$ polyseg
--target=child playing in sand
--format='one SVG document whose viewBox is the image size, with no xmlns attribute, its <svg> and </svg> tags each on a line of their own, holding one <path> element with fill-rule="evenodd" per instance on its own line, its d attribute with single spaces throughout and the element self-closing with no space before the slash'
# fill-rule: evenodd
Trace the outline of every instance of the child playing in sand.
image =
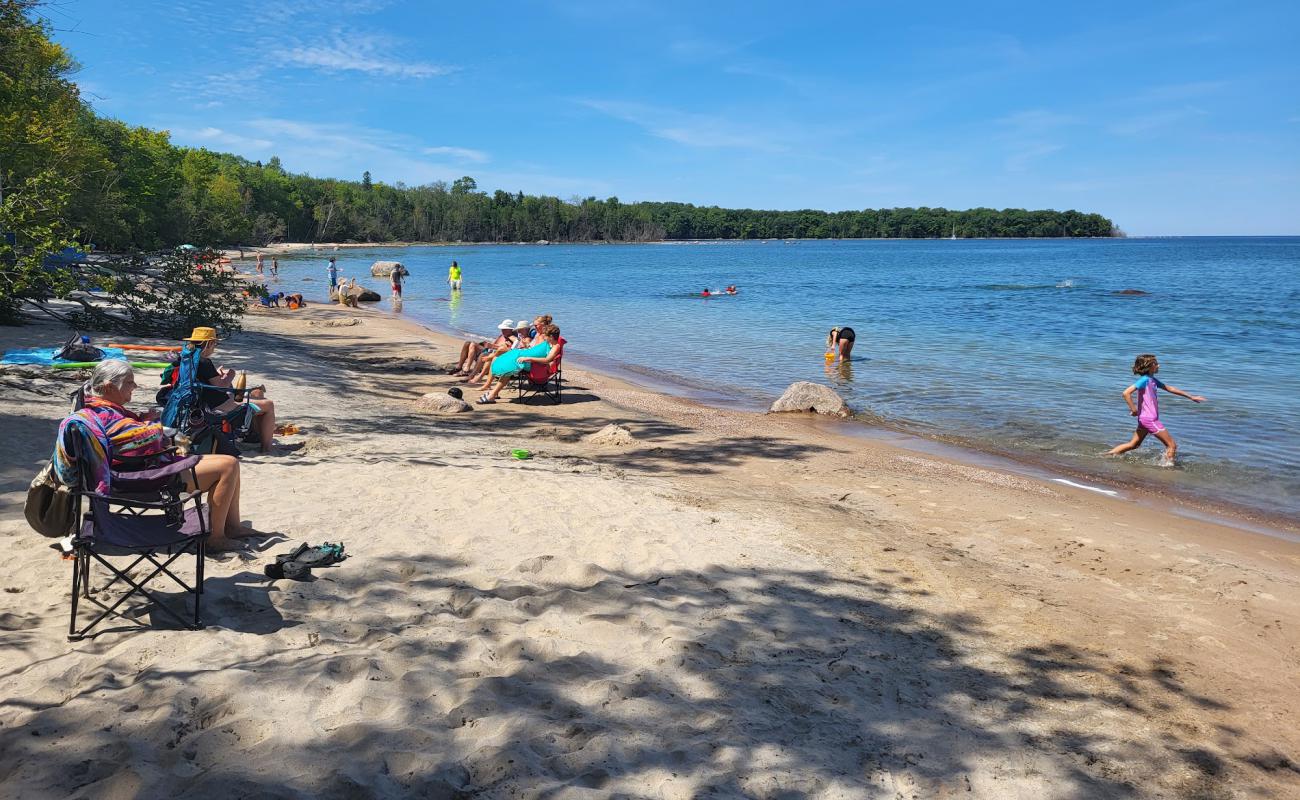
<svg viewBox="0 0 1300 800">
<path fill-rule="evenodd" d="M 1136 358 L 1131 372 L 1141 377 L 1123 392 L 1123 397 L 1132 415 L 1138 417 L 1137 427 L 1131 439 L 1109 451 L 1106 455 L 1118 455 L 1138 448 L 1149 433 L 1153 434 L 1165 445 L 1166 449 L 1162 464 L 1166 466 L 1173 466 L 1177 448 L 1176 443 L 1159 419 L 1158 390 L 1163 389 L 1168 392 L 1191 400 L 1197 403 L 1206 402 L 1206 397 L 1190 394 L 1174 387 L 1162 383 L 1155 376 L 1159 369 L 1158 359 L 1152 354 L 1140 354 Z M 1136 393 L 1139 397 L 1135 404 L 1134 397 Z"/>
</svg>

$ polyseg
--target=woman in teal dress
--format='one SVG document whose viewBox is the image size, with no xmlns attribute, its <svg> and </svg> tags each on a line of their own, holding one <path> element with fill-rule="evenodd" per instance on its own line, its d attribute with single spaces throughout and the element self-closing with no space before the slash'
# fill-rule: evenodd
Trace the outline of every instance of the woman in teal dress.
<svg viewBox="0 0 1300 800">
<path fill-rule="evenodd" d="M 490 369 L 491 380 L 496 382 L 489 392 L 485 392 L 478 400 L 479 405 L 494 403 L 502 391 L 516 375 L 531 368 L 533 363 L 550 363 L 560 356 L 562 349 L 560 342 L 560 329 L 553 323 L 541 330 L 542 340 L 536 344 L 524 349 L 507 351 L 492 361 Z"/>
</svg>

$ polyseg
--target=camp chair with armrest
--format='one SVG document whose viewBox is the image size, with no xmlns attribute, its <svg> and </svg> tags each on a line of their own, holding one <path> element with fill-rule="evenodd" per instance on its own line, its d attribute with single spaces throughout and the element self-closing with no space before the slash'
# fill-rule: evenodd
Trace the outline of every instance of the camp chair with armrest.
<svg viewBox="0 0 1300 800">
<path fill-rule="evenodd" d="M 540 396 L 553 400 L 557 405 L 562 403 L 562 386 L 561 363 L 563 356 L 563 348 L 567 341 L 563 338 L 559 339 L 560 352 L 554 360 L 548 363 L 530 363 L 530 369 L 520 374 L 516 380 L 516 387 L 518 392 L 517 401 L 522 402 L 534 396 Z"/>
<path fill-rule="evenodd" d="M 188 343 L 182 351 L 170 385 L 165 384 L 160 391 L 169 389 L 160 420 L 163 425 L 190 439 L 192 452 L 205 453 L 222 453 L 238 457 L 242 454 L 235 442 L 249 441 L 255 430 L 252 422 L 257 412 L 247 400 L 247 394 L 262 387 L 252 387 L 241 390 L 201 383 L 198 378 L 198 366 L 201 359 L 201 350 Z M 205 390 L 222 392 L 230 396 L 245 395 L 244 402 L 228 412 L 218 412 L 208 409 L 203 402 L 203 394 Z"/>
<path fill-rule="evenodd" d="M 76 502 L 77 528 L 71 538 L 73 569 L 69 640 L 80 640 L 108 616 L 121 616 L 116 610 L 136 594 L 184 627 L 193 630 L 201 629 L 201 596 L 203 587 L 205 543 L 209 534 L 207 514 L 200 491 L 185 491 L 184 478 L 187 473 L 196 487 L 199 456 L 180 457 L 173 448 L 157 455 L 123 459 L 111 472 L 109 494 L 100 494 L 91 483 L 88 434 L 81 426 L 69 425 L 65 433 L 65 445 L 78 461 L 78 483 L 72 489 Z M 184 595 L 193 595 L 193 613 L 184 617 L 147 587 L 148 583 L 163 576 L 180 586 Z M 130 587 L 110 605 L 90 598 L 91 561 L 99 562 L 113 575 L 96 593 L 101 593 L 121 581 Z M 175 574 L 172 565 L 189 552 L 195 555 L 195 579 L 190 585 Z M 87 625 L 78 627 L 79 601 L 83 599 L 100 607 L 100 613 Z M 152 569 L 143 580 L 135 580 L 130 573 L 146 561 Z M 121 570 L 110 558 L 132 558 Z M 112 465 L 112 451 L 106 454 Z"/>
</svg>

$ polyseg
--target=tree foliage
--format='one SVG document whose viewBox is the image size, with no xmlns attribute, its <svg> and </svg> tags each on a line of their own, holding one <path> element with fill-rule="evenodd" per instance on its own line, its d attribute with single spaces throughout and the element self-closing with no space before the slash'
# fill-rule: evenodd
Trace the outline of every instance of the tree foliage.
<svg viewBox="0 0 1300 800">
<path fill-rule="evenodd" d="M 69 207 L 79 187 L 77 176 L 92 168 L 93 156 L 80 147 L 84 133 L 77 124 L 82 107 L 77 87 L 67 78 L 75 66 L 68 54 L 49 39 L 45 25 L 28 17 L 33 3 L 26 0 L 0 0 L 0 322 L 13 322 L 22 297 L 47 296 L 71 289 L 67 275 L 44 269 L 44 257 L 73 243 L 75 230 L 68 222 Z"/>
<path fill-rule="evenodd" d="M 198 326 L 212 326 L 225 333 L 239 330 L 247 305 L 243 295 L 246 284 L 237 274 L 218 268 L 216 251 L 178 249 L 159 254 L 132 254 L 77 263 L 70 267 L 82 284 L 100 287 L 97 293 L 74 292 L 69 295 L 80 307 L 65 318 L 73 327 L 179 339 Z"/>
</svg>

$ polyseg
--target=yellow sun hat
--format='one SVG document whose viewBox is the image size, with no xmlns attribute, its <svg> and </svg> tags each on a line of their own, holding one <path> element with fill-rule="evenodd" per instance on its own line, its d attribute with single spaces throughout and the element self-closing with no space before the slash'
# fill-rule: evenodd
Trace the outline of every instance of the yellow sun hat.
<svg viewBox="0 0 1300 800">
<path fill-rule="evenodd" d="M 185 338 L 184 341 L 200 343 L 204 343 L 217 340 L 218 338 L 216 330 L 211 327 L 195 327 L 192 332 L 191 336 Z"/>
</svg>

